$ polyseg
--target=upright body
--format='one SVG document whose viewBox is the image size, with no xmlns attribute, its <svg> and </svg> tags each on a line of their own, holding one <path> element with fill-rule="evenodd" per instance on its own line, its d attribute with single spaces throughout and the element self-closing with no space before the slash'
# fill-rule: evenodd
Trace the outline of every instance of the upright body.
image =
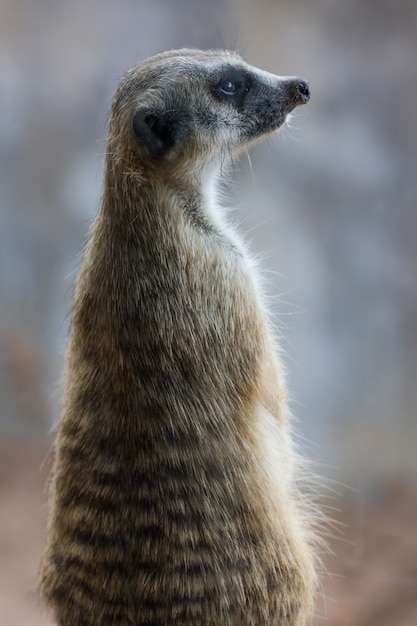
<svg viewBox="0 0 417 626">
<path fill-rule="evenodd" d="M 297 485 L 297 470 L 288 432 L 286 395 L 279 360 L 253 265 L 238 237 L 224 221 L 214 195 L 216 181 L 233 156 L 284 123 L 288 112 L 309 99 L 308 84 L 298 79 L 277 77 L 247 65 L 236 53 L 181 50 L 159 54 L 130 70 L 122 80 L 113 103 L 107 154 L 103 199 L 85 255 L 76 290 L 68 358 L 64 407 L 57 434 L 47 546 L 42 567 L 42 589 L 53 610 L 57 626 L 303 626 L 311 611 L 316 582 L 311 534 L 307 512 Z"/>
</svg>

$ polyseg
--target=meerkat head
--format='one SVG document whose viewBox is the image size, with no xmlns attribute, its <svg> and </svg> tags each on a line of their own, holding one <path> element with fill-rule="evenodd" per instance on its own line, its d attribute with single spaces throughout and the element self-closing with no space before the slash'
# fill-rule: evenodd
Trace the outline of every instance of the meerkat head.
<svg viewBox="0 0 417 626">
<path fill-rule="evenodd" d="M 122 80 L 114 100 L 109 139 L 115 139 L 112 150 L 130 169 L 150 167 L 154 170 L 159 169 L 166 174 L 171 170 L 189 171 L 194 176 L 204 170 L 223 166 L 234 155 L 262 137 L 278 129 L 285 122 L 287 115 L 297 106 L 305 103 L 311 98 L 308 83 L 298 78 L 276 76 L 248 65 L 238 54 L 225 51 L 201 51 L 185 49 L 158 54 L 130 69 Z"/>
</svg>

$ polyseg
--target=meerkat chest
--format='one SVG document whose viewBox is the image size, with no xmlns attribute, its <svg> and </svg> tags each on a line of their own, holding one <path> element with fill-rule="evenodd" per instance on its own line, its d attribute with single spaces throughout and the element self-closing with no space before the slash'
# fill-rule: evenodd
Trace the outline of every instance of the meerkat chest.
<svg viewBox="0 0 417 626">
<path fill-rule="evenodd" d="M 238 379 L 247 379 L 255 377 L 262 350 L 265 327 L 262 308 L 249 262 L 235 246 L 226 247 L 212 244 L 200 247 L 197 255 L 191 254 L 184 269 L 184 293 L 179 292 L 180 300 L 177 307 L 172 311 L 175 322 L 172 331 L 173 347 L 188 358 L 195 358 L 195 366 L 206 368 L 208 356 L 211 363 L 217 365 L 223 377 L 227 376 L 236 383 Z"/>
<path fill-rule="evenodd" d="M 262 307 L 257 290 L 256 280 L 249 261 L 232 240 L 205 233 L 185 232 L 171 238 L 165 246 L 153 251 L 151 255 L 137 271 L 135 306 L 134 316 L 125 311 L 127 323 L 121 318 L 122 325 L 128 323 L 135 325 L 128 337 L 133 336 L 144 349 L 141 354 L 158 355 L 157 363 L 165 369 L 165 377 L 169 371 L 175 375 L 180 371 L 186 375 L 188 381 L 193 378 L 199 382 L 210 379 L 211 383 L 223 387 L 228 380 L 233 385 L 243 386 L 255 378 L 264 344 L 265 325 Z"/>
</svg>

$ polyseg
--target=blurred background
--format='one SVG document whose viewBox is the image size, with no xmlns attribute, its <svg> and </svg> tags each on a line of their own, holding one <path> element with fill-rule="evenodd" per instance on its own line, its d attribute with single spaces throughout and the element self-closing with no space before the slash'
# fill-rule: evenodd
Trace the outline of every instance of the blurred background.
<svg viewBox="0 0 417 626">
<path fill-rule="evenodd" d="M 242 157 L 226 190 L 234 210 L 233 216 L 264 269 L 277 329 L 282 339 L 299 442 L 316 464 L 323 503 L 334 523 L 326 530 L 332 552 L 323 556 L 329 574 L 323 578 L 324 599 L 318 605 L 316 625 L 361 626 L 411 626 L 417 624 L 417 35 L 417 3 L 413 0 L 224 0 L 0 0 L 0 623 L 6 626 L 45 626 L 49 620 L 34 591 L 45 530 L 45 494 L 52 429 L 59 413 L 61 377 L 71 309 L 72 288 L 83 244 L 100 200 L 108 110 L 119 79 L 128 67 L 156 52 L 175 47 L 226 47 L 240 50 L 248 62 L 280 75 L 297 75 L 310 81 L 312 101 L 293 115 L 290 126 L 251 151 L 251 163 Z"/>
</svg>

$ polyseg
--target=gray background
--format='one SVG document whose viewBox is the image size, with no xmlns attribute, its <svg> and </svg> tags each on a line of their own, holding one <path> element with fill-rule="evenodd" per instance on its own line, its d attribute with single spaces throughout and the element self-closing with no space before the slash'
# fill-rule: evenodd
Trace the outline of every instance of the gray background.
<svg viewBox="0 0 417 626">
<path fill-rule="evenodd" d="M 253 253 L 261 255 L 273 307 L 288 363 L 290 388 L 299 429 L 314 445 L 313 455 L 332 465 L 336 471 L 366 466 L 366 470 L 396 471 L 417 463 L 416 449 L 417 365 L 417 216 L 416 209 L 417 187 L 417 5 L 410 1 L 292 1 L 199 2 L 183 0 L 143 2 L 123 1 L 2 2 L 0 53 L 0 393 L 0 431 L 45 434 L 58 413 L 59 395 L 56 391 L 68 329 L 74 275 L 88 228 L 99 205 L 108 111 L 119 78 L 130 65 L 161 49 L 183 46 L 239 48 L 250 62 L 278 74 L 297 74 L 311 81 L 312 99 L 308 106 L 296 112 L 290 127 L 251 152 L 253 175 L 244 157 L 236 169 L 228 198 L 237 208 L 233 217 L 247 235 Z"/>
</svg>

